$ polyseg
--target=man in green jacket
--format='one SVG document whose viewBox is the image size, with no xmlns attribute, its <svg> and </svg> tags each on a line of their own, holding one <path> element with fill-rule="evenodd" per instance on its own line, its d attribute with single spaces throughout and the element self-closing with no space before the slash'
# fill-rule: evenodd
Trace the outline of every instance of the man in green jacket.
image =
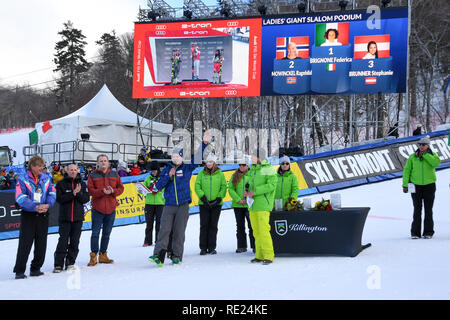
<svg viewBox="0 0 450 320">
<path fill-rule="evenodd" d="M 413 219 L 411 230 L 411 235 L 412 239 L 418 239 L 421 235 L 421 223 L 422 201 L 425 208 L 425 213 L 423 237 L 427 239 L 431 239 L 434 233 L 433 210 L 432 212 L 435 195 L 436 187 L 435 183 L 436 179 L 435 169 L 441 162 L 440 158 L 430 149 L 430 138 L 427 136 L 420 139 L 418 143 L 419 147 L 414 154 L 409 157 L 405 165 L 403 172 L 403 181 L 402 185 L 404 194 L 408 192 L 408 184 L 411 183 L 415 185 L 415 192 L 411 194 L 414 208 Z"/>
<path fill-rule="evenodd" d="M 273 262 L 274 254 L 273 245 L 270 230 L 270 213 L 274 206 L 275 191 L 277 182 L 276 172 L 272 167 L 268 160 L 261 160 L 256 156 L 252 155 L 252 165 L 248 173 L 249 177 L 248 189 L 243 195 L 254 200 L 249 209 L 250 219 L 255 240 L 255 258 L 250 262 L 254 263 L 261 262 L 266 265 Z"/>
<path fill-rule="evenodd" d="M 283 199 L 283 206 L 286 207 L 287 202 L 291 199 L 297 200 L 298 196 L 299 189 L 298 185 L 298 180 L 296 176 L 290 169 L 290 157 L 284 156 L 281 161 L 280 167 L 277 172 L 277 185 L 275 195 L 275 199 Z"/>
<path fill-rule="evenodd" d="M 200 250 L 200 255 L 211 254 L 216 254 L 218 223 L 223 203 L 223 198 L 225 198 L 227 190 L 227 186 L 225 176 L 216 163 L 216 157 L 211 154 L 207 156 L 205 168 L 199 172 L 195 184 L 195 191 L 199 199 L 200 215 L 200 238 L 199 242 Z"/>
</svg>

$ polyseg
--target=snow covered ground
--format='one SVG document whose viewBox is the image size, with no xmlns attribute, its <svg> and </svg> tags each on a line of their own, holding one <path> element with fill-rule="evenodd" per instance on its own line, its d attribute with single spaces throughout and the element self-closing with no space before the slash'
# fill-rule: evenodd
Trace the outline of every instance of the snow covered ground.
<svg viewBox="0 0 450 320">
<path fill-rule="evenodd" d="M 370 206 L 371 210 L 365 226 L 362 243 L 373 243 L 355 258 L 330 256 L 308 256 L 275 258 L 274 264 L 267 266 L 250 264 L 253 255 L 249 252 L 240 254 L 235 253 L 236 248 L 234 215 L 232 210 L 223 211 L 219 224 L 217 256 L 200 256 L 198 247 L 199 231 L 199 215 L 191 216 L 187 226 L 184 262 L 178 266 L 173 266 L 167 261 L 163 268 L 159 268 L 148 261 L 154 247 L 142 248 L 145 224 L 113 228 L 108 254 L 115 260 L 114 264 L 88 267 L 90 231 L 82 232 L 77 271 L 53 274 L 53 254 L 59 235 L 49 235 L 46 260 L 42 269 L 45 273 L 43 277 L 14 280 L 13 268 L 17 249 L 17 239 L 0 241 L 0 299 L 157 299 L 178 300 L 182 299 L 235 300 L 269 299 L 273 300 L 332 299 L 450 299 L 450 212 L 448 208 L 450 169 L 437 171 L 437 191 L 434 209 L 435 237 L 429 240 L 422 239 L 410 240 L 409 235 L 412 212 L 412 202 L 409 194 L 402 194 L 400 179 L 352 188 L 339 191 L 343 206 Z M 310 196 L 314 200 L 319 200 L 329 194 Z"/>
</svg>

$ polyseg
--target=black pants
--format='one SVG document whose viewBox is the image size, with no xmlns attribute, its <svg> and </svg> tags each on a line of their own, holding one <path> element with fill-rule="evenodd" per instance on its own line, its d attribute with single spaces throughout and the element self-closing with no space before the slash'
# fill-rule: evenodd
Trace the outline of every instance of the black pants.
<svg viewBox="0 0 450 320">
<path fill-rule="evenodd" d="M 42 214 L 36 215 L 36 213 L 28 213 L 22 212 L 21 217 L 21 222 L 17 254 L 15 266 L 13 272 L 18 273 L 24 273 L 26 269 L 26 266 L 31 249 L 34 241 L 34 257 L 31 263 L 30 271 L 39 271 L 44 262 L 47 245 L 47 240 L 49 220 L 48 216 Z"/>
<path fill-rule="evenodd" d="M 249 216 L 249 212 L 247 208 L 234 208 L 234 210 L 236 221 L 236 226 L 237 248 L 243 248 L 247 249 L 247 237 L 245 225 L 245 221 L 247 221 L 247 225 L 249 230 L 250 245 L 253 250 L 255 247 L 255 242 Z"/>
<path fill-rule="evenodd" d="M 218 223 L 221 211 L 221 205 L 211 207 L 210 209 L 207 205 L 200 205 L 200 250 L 207 250 L 211 251 L 216 249 L 217 241 Z"/>
<path fill-rule="evenodd" d="M 146 204 L 145 207 L 145 217 L 146 221 L 145 238 L 144 243 L 147 243 L 151 245 L 153 243 L 152 238 L 153 240 L 153 228 L 156 217 L 155 236 L 155 243 L 156 243 L 160 227 L 161 217 L 163 210 L 164 206 L 162 205 L 154 205 Z"/>
<path fill-rule="evenodd" d="M 64 267 L 64 262 L 67 268 L 68 265 L 74 265 L 79 251 L 78 247 L 82 229 L 83 221 L 77 222 L 59 222 L 59 235 L 60 235 L 56 249 L 54 255 L 54 263 L 55 267 L 57 266 Z"/>
<path fill-rule="evenodd" d="M 416 192 L 411 194 L 413 202 L 414 207 L 413 220 L 411 228 L 411 235 L 421 236 L 421 227 L 422 221 L 421 217 L 422 209 L 422 202 L 425 210 L 424 227 L 423 235 L 433 235 L 434 233 L 433 210 L 432 212 L 435 196 L 436 186 L 434 182 L 433 184 L 423 185 L 425 186 L 415 185 Z"/>
</svg>

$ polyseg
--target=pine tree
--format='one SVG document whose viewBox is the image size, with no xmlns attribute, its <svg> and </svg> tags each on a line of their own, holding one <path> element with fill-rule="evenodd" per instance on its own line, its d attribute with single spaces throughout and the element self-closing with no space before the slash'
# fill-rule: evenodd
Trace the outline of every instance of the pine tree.
<svg viewBox="0 0 450 320">
<path fill-rule="evenodd" d="M 52 71 L 60 73 L 60 77 L 57 81 L 57 89 L 54 91 L 57 99 L 57 107 L 59 107 L 62 112 L 69 112 L 74 106 L 74 99 L 77 89 L 80 85 L 81 75 L 90 68 L 90 64 L 86 61 L 85 56 L 86 54 L 84 48 L 87 43 L 84 39 L 86 38 L 79 29 L 74 28 L 72 22 L 70 21 L 64 23 L 64 29 L 57 33 L 62 36 L 62 40 L 56 43 L 55 48 L 56 51 L 54 60 L 53 60 L 57 67 Z"/>
<path fill-rule="evenodd" d="M 105 33 L 101 36 L 100 40 L 96 41 L 96 44 L 102 46 L 99 52 L 100 56 L 100 74 L 101 80 L 105 83 L 110 87 L 114 87 L 119 81 L 119 83 L 123 81 L 125 70 L 125 63 L 122 51 L 121 43 L 114 30 L 110 33 Z"/>
</svg>

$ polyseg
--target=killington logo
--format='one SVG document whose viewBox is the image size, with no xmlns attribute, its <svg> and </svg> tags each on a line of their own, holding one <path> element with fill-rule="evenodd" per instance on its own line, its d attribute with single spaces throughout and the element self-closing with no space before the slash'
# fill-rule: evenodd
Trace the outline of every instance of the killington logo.
<svg viewBox="0 0 450 320">
<path fill-rule="evenodd" d="M 275 230 L 278 235 L 283 236 L 287 233 L 288 230 L 287 225 L 287 220 L 276 220 L 275 223 Z"/>
</svg>

